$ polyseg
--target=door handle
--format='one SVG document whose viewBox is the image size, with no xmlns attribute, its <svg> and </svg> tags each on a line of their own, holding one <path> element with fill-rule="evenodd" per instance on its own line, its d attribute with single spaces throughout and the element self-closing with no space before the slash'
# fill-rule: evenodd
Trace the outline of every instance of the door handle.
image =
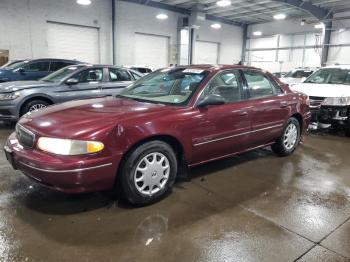
<svg viewBox="0 0 350 262">
<path fill-rule="evenodd" d="M 281 108 L 285 108 L 288 107 L 288 103 L 286 102 L 281 102 L 280 106 Z"/>
<path fill-rule="evenodd" d="M 241 116 L 245 116 L 248 115 L 248 111 L 243 110 L 239 112 L 240 117 Z"/>
</svg>

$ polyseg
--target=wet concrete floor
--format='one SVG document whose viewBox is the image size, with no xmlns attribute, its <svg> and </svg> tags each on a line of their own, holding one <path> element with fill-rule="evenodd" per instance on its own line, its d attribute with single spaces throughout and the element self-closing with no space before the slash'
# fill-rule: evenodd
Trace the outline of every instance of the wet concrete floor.
<svg viewBox="0 0 350 262">
<path fill-rule="evenodd" d="M 291 157 L 278 158 L 268 149 L 263 149 L 204 165 L 191 170 L 192 181 L 176 184 L 172 193 L 161 202 L 144 208 L 134 208 L 125 203 L 114 199 L 107 193 L 98 193 L 79 195 L 67 195 L 51 191 L 36 184 L 9 166 L 2 151 L 0 155 L 0 261 L 297 261 L 349 261 L 350 253 L 350 138 L 327 134 L 305 136 L 304 142 Z M 1 148 L 13 127 L 0 126 L 0 142 Z"/>
</svg>

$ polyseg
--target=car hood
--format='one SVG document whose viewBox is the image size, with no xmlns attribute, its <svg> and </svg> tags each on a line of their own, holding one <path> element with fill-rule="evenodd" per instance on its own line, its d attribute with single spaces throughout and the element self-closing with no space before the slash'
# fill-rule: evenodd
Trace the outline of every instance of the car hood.
<svg viewBox="0 0 350 262">
<path fill-rule="evenodd" d="M 8 82 L 0 83 L 0 92 L 6 92 L 19 91 L 24 89 L 37 88 L 44 87 L 53 86 L 57 85 L 57 83 L 53 83 L 42 81 L 11 81 L 13 82 Z"/>
<path fill-rule="evenodd" d="M 280 81 L 287 84 L 294 84 L 301 83 L 302 81 L 302 79 L 300 78 L 284 77 L 286 78 L 280 78 Z"/>
<path fill-rule="evenodd" d="M 309 96 L 322 97 L 350 97 L 350 86 L 348 85 L 326 84 L 319 84 L 305 83 L 302 83 L 298 84 L 289 86 L 291 90 L 301 92 Z"/>
<path fill-rule="evenodd" d="M 45 109 L 32 113 L 26 115 L 20 119 L 19 123 L 25 126 L 39 135 L 62 138 L 79 139 L 92 139 L 100 133 L 104 133 L 122 123 L 126 120 L 131 120 L 138 118 L 146 119 L 152 116 L 153 119 L 158 116 L 163 116 L 174 110 L 174 106 L 169 106 L 158 104 L 139 102 L 135 100 L 112 97 L 79 100 L 68 102 L 57 105 L 51 106 Z"/>
</svg>

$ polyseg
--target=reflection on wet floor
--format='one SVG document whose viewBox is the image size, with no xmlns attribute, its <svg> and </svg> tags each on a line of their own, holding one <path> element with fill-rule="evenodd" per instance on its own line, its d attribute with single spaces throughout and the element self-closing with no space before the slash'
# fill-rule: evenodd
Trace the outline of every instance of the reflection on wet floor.
<svg viewBox="0 0 350 262">
<path fill-rule="evenodd" d="M 135 208 L 117 199 L 113 194 L 106 192 L 78 195 L 68 195 L 51 191 L 36 184 L 18 172 L 12 170 L 5 160 L 4 154 L 0 152 L 0 261 L 187 261 L 293 261 L 299 259 L 303 261 L 347 261 L 350 257 L 350 163 L 349 153 L 350 139 L 338 135 L 322 134 L 312 134 L 305 137 L 304 142 L 292 156 L 278 159 L 269 149 L 261 149 L 235 157 L 214 162 L 192 169 L 190 182 L 177 183 L 169 196 L 159 203 L 143 208 Z M 2 146 L 14 126 L 0 126 L 0 141 Z"/>
</svg>

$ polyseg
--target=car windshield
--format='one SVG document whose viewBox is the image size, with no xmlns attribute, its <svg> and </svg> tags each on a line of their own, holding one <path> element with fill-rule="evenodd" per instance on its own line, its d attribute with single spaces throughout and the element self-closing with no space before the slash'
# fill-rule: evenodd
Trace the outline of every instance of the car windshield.
<svg viewBox="0 0 350 262">
<path fill-rule="evenodd" d="M 24 66 L 25 65 L 29 62 L 31 61 L 26 60 L 24 61 L 15 61 L 9 64 L 4 67 L 3 68 L 7 70 L 12 70 L 17 69 Z"/>
<path fill-rule="evenodd" d="M 350 70 L 348 69 L 332 68 L 325 68 L 319 70 L 303 82 L 306 83 L 327 84 L 337 84 L 350 85 Z"/>
<path fill-rule="evenodd" d="M 59 82 L 61 81 L 74 72 L 78 70 L 84 66 L 67 66 L 57 71 L 52 73 L 45 77 L 41 79 L 41 81 L 50 82 Z"/>
<path fill-rule="evenodd" d="M 158 103 L 177 105 L 186 105 L 194 93 L 209 72 L 201 69 L 171 68 L 156 71 L 142 78 L 121 92 L 118 96 L 149 102 Z"/>
</svg>

